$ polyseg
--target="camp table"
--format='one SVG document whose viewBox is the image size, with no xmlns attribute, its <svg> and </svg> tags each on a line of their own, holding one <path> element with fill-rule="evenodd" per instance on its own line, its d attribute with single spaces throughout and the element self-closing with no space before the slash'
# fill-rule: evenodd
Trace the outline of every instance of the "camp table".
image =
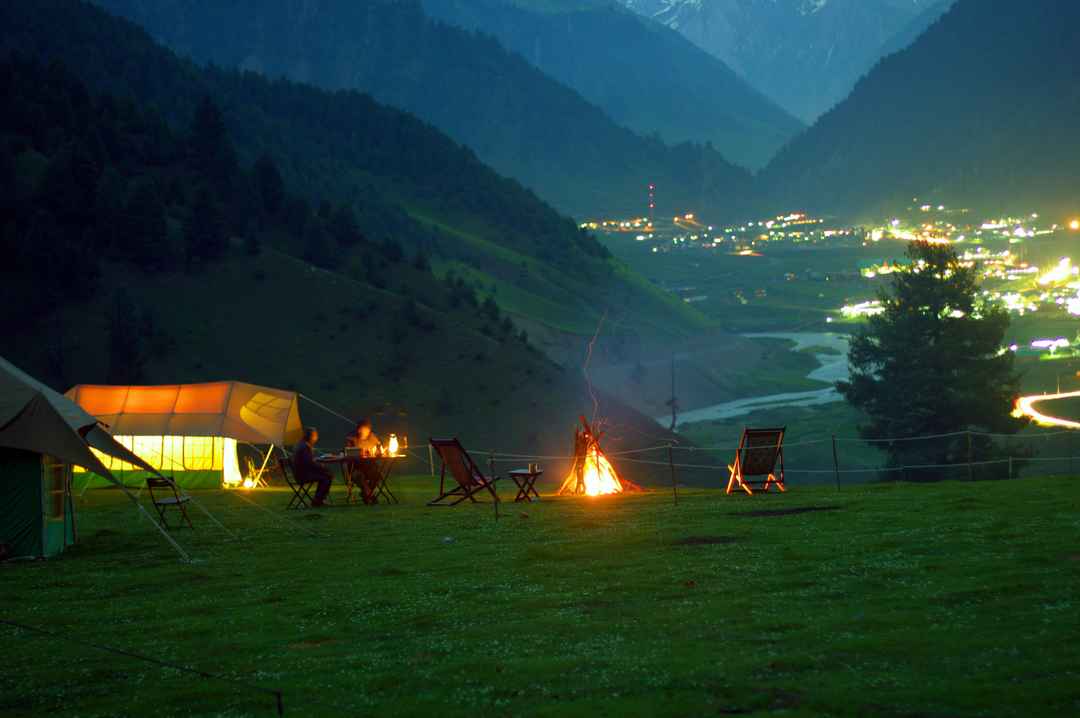
<svg viewBox="0 0 1080 718">
<path fill-rule="evenodd" d="M 536 500 L 541 499 L 534 486 L 535 482 L 544 472 L 539 469 L 534 470 L 528 469 L 518 469 L 509 471 L 507 475 L 514 481 L 518 488 L 518 492 L 514 502 L 522 502 Z"/>
<path fill-rule="evenodd" d="M 404 457 L 398 456 L 365 457 L 340 454 L 320 456 L 316 461 L 325 465 L 336 465 L 348 490 L 347 503 L 355 503 L 353 492 L 354 485 L 360 485 L 362 502 L 367 505 L 375 505 L 381 497 L 387 503 L 400 503 L 389 487 L 388 481 L 392 472 L 394 460 Z"/>
</svg>

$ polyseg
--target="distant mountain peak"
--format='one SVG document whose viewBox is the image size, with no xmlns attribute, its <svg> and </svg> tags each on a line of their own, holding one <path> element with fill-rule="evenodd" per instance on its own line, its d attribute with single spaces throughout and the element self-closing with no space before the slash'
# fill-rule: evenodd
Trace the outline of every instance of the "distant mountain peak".
<svg viewBox="0 0 1080 718">
<path fill-rule="evenodd" d="M 917 35 L 943 13 L 952 0 L 620 0 L 625 7 L 672 28 L 743 75 L 753 86 L 807 124 L 812 122 L 849 93 L 857 80 L 896 45 L 896 36 L 910 37 L 915 22 Z"/>
</svg>

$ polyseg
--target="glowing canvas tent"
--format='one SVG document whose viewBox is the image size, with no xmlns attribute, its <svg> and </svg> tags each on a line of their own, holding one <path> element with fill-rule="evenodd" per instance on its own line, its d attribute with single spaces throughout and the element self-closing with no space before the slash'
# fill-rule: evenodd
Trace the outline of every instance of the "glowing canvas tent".
<svg viewBox="0 0 1080 718">
<path fill-rule="evenodd" d="M 114 457 L 145 469 L 151 468 L 102 430 L 95 418 L 68 399 L 41 383 L 0 357 L 0 541 L 8 558 L 54 556 L 76 540 L 74 508 L 70 490 L 71 467 L 78 466 L 96 472 L 107 481 L 118 483 L 98 457 Z"/>
<path fill-rule="evenodd" d="M 189 487 L 213 485 L 239 486 L 243 481 L 237 455 L 237 442 L 284 447 L 299 440 L 302 432 L 297 393 L 233 381 L 209 383 L 155 386 L 123 386 L 79 385 L 68 391 L 67 396 L 108 427 L 117 440 L 150 463 L 156 469 L 174 477 L 179 484 Z M 137 470 L 123 461 L 102 459 L 111 471 Z"/>
</svg>

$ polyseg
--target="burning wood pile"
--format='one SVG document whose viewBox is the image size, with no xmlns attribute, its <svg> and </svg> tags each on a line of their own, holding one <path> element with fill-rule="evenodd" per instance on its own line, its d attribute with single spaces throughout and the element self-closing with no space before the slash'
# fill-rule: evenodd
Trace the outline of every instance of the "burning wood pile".
<svg viewBox="0 0 1080 718">
<path fill-rule="evenodd" d="M 559 495 L 576 495 L 597 496 L 623 493 L 629 491 L 641 491 L 641 488 L 634 483 L 620 477 L 600 446 L 601 432 L 595 430 L 584 417 L 580 417 L 581 427 L 575 430 L 573 458 L 570 471 L 559 491 Z"/>
</svg>

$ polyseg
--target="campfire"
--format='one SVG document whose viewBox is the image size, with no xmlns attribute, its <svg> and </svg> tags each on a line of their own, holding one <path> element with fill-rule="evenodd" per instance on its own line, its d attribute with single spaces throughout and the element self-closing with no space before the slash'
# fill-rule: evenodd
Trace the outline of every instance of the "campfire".
<svg viewBox="0 0 1080 718">
<path fill-rule="evenodd" d="M 568 475 L 560 489 L 559 494 L 598 496 L 622 493 L 628 491 L 641 491 L 640 487 L 620 477 L 614 467 L 604 453 L 599 443 L 602 433 L 595 430 L 584 417 L 580 417 L 582 427 L 575 430 L 573 461 Z"/>
</svg>

